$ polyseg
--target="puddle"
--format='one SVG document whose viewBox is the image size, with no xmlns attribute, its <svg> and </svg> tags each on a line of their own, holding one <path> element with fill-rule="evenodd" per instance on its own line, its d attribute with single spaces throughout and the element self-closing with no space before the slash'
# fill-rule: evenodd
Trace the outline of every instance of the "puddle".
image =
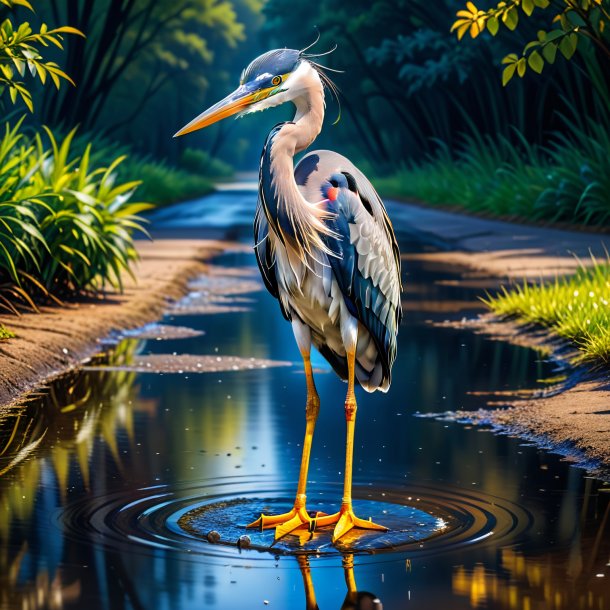
<svg viewBox="0 0 610 610">
<path fill-rule="evenodd" d="M 126 362 L 119 364 L 104 364 L 83 366 L 83 370 L 129 371 L 143 373 L 214 373 L 232 371 L 245 371 L 257 369 L 266 369 L 272 367 L 281 367 L 292 366 L 291 362 L 254 358 L 245 358 L 234 356 L 221 356 L 180 354 L 160 354 L 138 355 Z"/>
<path fill-rule="evenodd" d="M 262 510 L 283 511 L 290 505 L 296 488 L 304 424 L 304 380 L 290 326 L 283 320 L 276 302 L 261 288 L 252 254 L 234 254 L 220 258 L 210 277 L 193 283 L 193 294 L 175 306 L 159 324 L 128 337 L 82 371 L 72 372 L 0 416 L 0 607 L 210 609 L 273 608 L 335 609 L 380 599 L 385 609 L 542 608 L 603 610 L 610 607 L 610 486 L 554 455 L 509 436 L 498 436 L 473 426 L 412 416 L 419 413 L 455 411 L 475 414 L 489 399 L 547 390 L 557 383 L 557 368 L 537 351 L 438 323 L 461 319 L 483 310 L 478 298 L 486 288 L 484 279 L 463 283 L 451 270 L 416 257 L 404 268 L 405 299 L 410 305 L 399 335 L 399 354 L 389 394 L 359 394 L 353 483 L 357 511 L 391 527 L 389 533 L 349 537 L 334 547 L 328 543 L 329 531 L 320 531 L 306 541 L 292 536 L 273 546 L 273 531 L 257 532 L 242 527 Z M 335 510 L 340 502 L 345 436 L 343 410 L 345 387 L 317 354 L 312 360 L 322 404 L 313 445 L 307 494 L 310 509 Z M 402 250 L 416 254 L 432 250 L 402 236 Z M 234 194 L 214 194 L 220 210 Z M 211 529 L 220 533 L 217 543 L 207 540 Z M 236 544 L 242 535 L 249 535 L 249 544 Z M 210 365 L 205 375 L 191 374 Z"/>
<path fill-rule="evenodd" d="M 120 335 L 120 338 L 128 338 L 144 340 L 160 340 L 179 339 L 197 337 L 206 333 L 201 330 L 197 330 L 186 327 L 163 324 L 155 324 L 148 324 L 140 328 L 123 331 Z"/>
<path fill-rule="evenodd" d="M 430 486 L 397 486 L 390 481 L 378 489 L 359 487 L 354 488 L 354 506 L 357 513 L 368 515 L 388 528 L 388 532 L 361 532 L 354 529 L 333 545 L 331 541 L 332 528 L 320 528 L 313 532 L 303 529 L 274 542 L 274 530 L 261 531 L 245 527 L 263 512 L 277 514 L 291 509 L 290 488 L 272 478 L 259 476 L 206 481 L 174 486 L 161 485 L 137 490 L 129 494 L 118 493 L 73 503 L 58 514 L 58 522 L 65 531 L 78 539 L 85 536 L 102 546 L 143 552 L 142 548 L 151 547 L 224 559 L 247 566 L 251 560 L 274 562 L 278 555 L 310 554 L 317 559 L 343 555 L 343 553 L 377 555 L 383 562 L 387 553 L 406 552 L 413 558 L 455 551 L 472 544 L 508 544 L 533 526 L 535 517 L 517 504 L 473 490 L 450 486 L 440 489 Z M 338 510 L 336 499 L 341 497 L 341 486 L 326 484 L 309 501 L 309 510 L 329 513 Z"/>
</svg>

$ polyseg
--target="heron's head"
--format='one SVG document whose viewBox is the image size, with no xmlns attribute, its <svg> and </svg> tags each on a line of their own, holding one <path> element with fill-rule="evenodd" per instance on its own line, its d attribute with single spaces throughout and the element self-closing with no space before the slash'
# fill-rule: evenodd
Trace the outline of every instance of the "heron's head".
<svg viewBox="0 0 610 610">
<path fill-rule="evenodd" d="M 319 83 L 325 83 L 334 89 L 334 85 L 322 70 L 322 66 L 310 59 L 316 55 L 305 55 L 303 51 L 291 49 L 276 49 L 265 53 L 254 60 L 243 71 L 238 88 L 226 97 L 199 115 L 176 133 L 174 137 L 181 136 L 208 126 L 218 121 L 239 113 L 241 115 L 273 107 L 295 99 L 303 94 L 304 89 L 310 86 L 312 77 Z"/>
</svg>

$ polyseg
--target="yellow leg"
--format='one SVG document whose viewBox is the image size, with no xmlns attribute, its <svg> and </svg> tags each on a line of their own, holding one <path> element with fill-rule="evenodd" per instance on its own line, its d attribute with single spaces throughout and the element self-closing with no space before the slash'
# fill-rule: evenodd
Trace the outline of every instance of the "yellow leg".
<svg viewBox="0 0 610 610">
<path fill-rule="evenodd" d="M 346 454 L 344 477 L 344 490 L 341 508 L 338 513 L 317 519 L 317 526 L 320 527 L 336 523 L 331 541 L 335 542 L 353 528 L 387 531 L 386 527 L 374 523 L 370 520 L 364 520 L 355 516 L 352 505 L 352 487 L 353 453 L 355 423 L 357 407 L 354 390 L 355 376 L 355 352 L 347 352 L 348 372 L 348 389 L 345 404 L 346 425 L 347 429 Z"/>
<path fill-rule="evenodd" d="M 306 418 L 306 428 L 303 446 L 299 478 L 294 506 L 289 512 L 278 515 L 261 515 L 257 520 L 246 527 L 265 529 L 276 527 L 275 538 L 276 540 L 299 528 L 306 526 L 313 532 L 316 526 L 316 521 L 318 517 L 326 515 L 318 512 L 314 517 L 310 517 L 306 509 L 306 489 L 310 456 L 312 441 L 320 406 L 319 397 L 314 382 L 309 353 L 302 353 L 303 358 L 307 387 Z"/>
</svg>

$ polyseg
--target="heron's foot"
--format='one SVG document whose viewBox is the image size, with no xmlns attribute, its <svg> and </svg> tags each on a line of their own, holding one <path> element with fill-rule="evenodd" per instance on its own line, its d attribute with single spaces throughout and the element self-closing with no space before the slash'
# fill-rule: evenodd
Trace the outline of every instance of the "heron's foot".
<svg viewBox="0 0 610 610">
<path fill-rule="evenodd" d="M 321 517 L 317 519 L 317 527 L 323 527 L 329 525 L 335 525 L 332 537 L 332 542 L 334 543 L 351 530 L 355 528 L 360 529 L 382 531 L 388 531 L 387 527 L 374 523 L 371 519 L 367 520 L 359 518 L 354 513 L 351 503 L 344 503 L 339 512 L 332 515 Z"/>
<path fill-rule="evenodd" d="M 312 533 L 316 530 L 318 519 L 327 517 L 326 513 L 319 512 L 309 513 L 306 509 L 304 505 L 298 507 L 298 502 L 295 502 L 295 506 L 288 512 L 277 515 L 269 515 L 261 514 L 259 518 L 245 527 L 250 528 L 257 528 L 261 530 L 275 528 L 275 541 L 297 530 L 306 530 Z"/>
</svg>

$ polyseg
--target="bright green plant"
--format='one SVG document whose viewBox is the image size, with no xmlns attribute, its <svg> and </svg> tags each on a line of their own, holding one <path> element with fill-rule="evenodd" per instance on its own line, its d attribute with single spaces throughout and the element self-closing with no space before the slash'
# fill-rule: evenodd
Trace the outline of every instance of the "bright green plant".
<svg viewBox="0 0 610 610">
<path fill-rule="evenodd" d="M 546 326 L 562 337 L 574 342 L 580 351 L 580 356 L 583 360 L 610 362 L 610 263 L 598 264 L 594 261 L 594 265 L 589 268 L 582 268 L 572 277 L 557 278 L 553 281 L 534 285 L 524 282 L 515 286 L 509 290 L 503 288 L 501 293 L 486 300 L 487 305 L 496 313 L 503 316 L 514 316 L 521 320 Z"/>
<path fill-rule="evenodd" d="M 122 288 L 122 271 L 130 272 L 130 262 L 137 258 L 132 238 L 133 231 L 145 231 L 138 213 L 150 208 L 150 204 L 129 202 L 139 183 L 139 181 L 117 182 L 118 167 L 125 160 L 124 156 L 118 157 L 107 167 L 90 167 L 91 144 L 87 146 L 81 157 L 70 156 L 70 149 L 75 129 L 58 144 L 50 129 L 44 128 L 51 147 L 46 151 L 41 136 L 35 136 L 38 157 L 45 159 L 31 181 L 40 192 L 48 191 L 56 195 L 46 198 L 38 213 L 39 226 L 46 245 L 38 248 L 40 256 L 45 257 L 48 249 L 50 256 L 46 264 L 40 267 L 40 280 L 49 292 L 74 292 L 86 289 L 102 289 L 107 283 L 118 289 Z"/>
<path fill-rule="evenodd" d="M 45 296 L 74 294 L 86 290 L 98 290 L 110 285 L 121 290 L 123 272 L 130 272 L 130 263 L 137 258 L 132 237 L 134 231 L 144 231 L 142 221 L 138 214 L 151 206 L 145 203 L 131 203 L 131 198 L 139 182 L 118 180 L 118 167 L 125 157 L 119 157 L 106 167 L 96 167 L 91 164 L 91 147 L 87 146 L 81 156 L 71 152 L 74 130 L 59 143 L 50 130 L 45 129 L 46 137 L 37 134 L 29 140 L 20 132 L 20 122 L 14 129 L 7 125 L 0 141 L 0 307 L 16 312 L 18 304 L 35 307 L 31 295 L 37 292 Z"/>
<path fill-rule="evenodd" d="M 592 42 L 606 59 L 610 59 L 610 0 L 560 0 L 552 3 L 548 0 L 501 0 L 496 6 L 486 10 L 478 9 L 472 1 L 466 2 L 466 8 L 458 11 L 450 31 L 456 31 L 459 40 L 468 32 L 473 39 L 486 29 L 494 36 L 498 33 L 501 23 L 512 31 L 518 27 L 520 16 L 530 17 L 536 9 L 543 11 L 549 18 L 548 28 L 537 31 L 537 37 L 525 45 L 520 55 L 513 53 L 506 55 L 502 61 L 505 66 L 502 77 L 503 84 L 507 84 L 515 74 L 522 78 L 528 68 L 537 73 L 542 73 L 545 63 L 554 64 L 558 51 L 567 60 L 571 59 L 580 44 L 586 40 Z"/>
<path fill-rule="evenodd" d="M 74 85 L 72 80 L 55 62 L 45 60 L 41 54 L 40 48 L 52 45 L 63 50 L 63 34 L 84 35 L 74 27 L 65 26 L 49 29 L 46 24 L 42 24 L 38 32 L 34 32 L 27 21 L 16 26 L 10 18 L 6 18 L 0 25 L 0 94 L 8 91 L 13 104 L 20 97 L 29 110 L 33 112 L 33 102 L 31 93 L 24 83 L 19 77 L 24 78 L 27 71 L 34 77 L 38 77 L 43 85 L 47 82 L 47 76 L 52 81 L 56 88 L 60 88 L 61 80 L 67 81 Z M 2 4 L 10 8 L 19 5 L 33 10 L 28 0 L 2 0 Z"/>
<path fill-rule="evenodd" d="M 3 324 L 0 324 L 0 341 L 5 341 L 7 340 L 15 337 L 15 333 L 6 328 Z"/>
</svg>

